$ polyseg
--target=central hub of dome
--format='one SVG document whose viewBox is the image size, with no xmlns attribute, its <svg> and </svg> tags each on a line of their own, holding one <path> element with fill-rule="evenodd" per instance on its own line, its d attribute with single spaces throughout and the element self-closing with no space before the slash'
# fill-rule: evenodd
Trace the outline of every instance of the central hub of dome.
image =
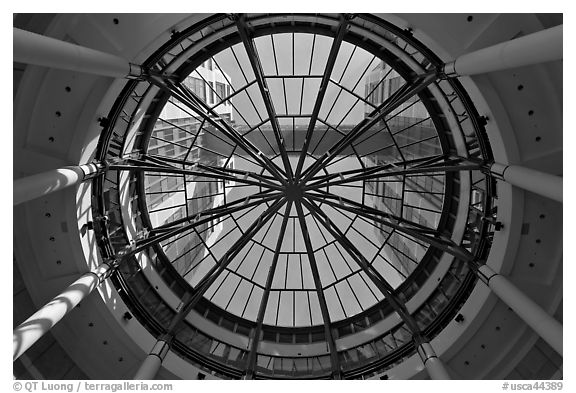
<svg viewBox="0 0 576 393">
<path fill-rule="evenodd" d="M 301 184 L 297 183 L 290 183 L 288 184 L 287 184 L 284 192 L 287 199 L 293 201 L 300 200 L 303 195 L 304 192 L 302 187 Z"/>
</svg>

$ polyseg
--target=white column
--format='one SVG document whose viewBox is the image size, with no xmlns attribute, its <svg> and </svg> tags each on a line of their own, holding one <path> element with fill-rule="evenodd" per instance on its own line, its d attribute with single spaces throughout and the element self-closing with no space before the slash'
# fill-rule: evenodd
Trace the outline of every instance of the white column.
<svg viewBox="0 0 576 393">
<path fill-rule="evenodd" d="M 502 180 L 528 191 L 544 196 L 562 203 L 563 199 L 563 181 L 562 177 L 557 176 L 517 165 L 508 165 L 493 163 L 490 169 L 491 173 Z"/>
<path fill-rule="evenodd" d="M 129 77 L 138 77 L 142 74 L 140 66 L 132 64 L 121 57 L 56 39 L 19 29 L 13 28 L 13 61 L 18 62 L 80 72 L 120 78 Z"/>
<path fill-rule="evenodd" d="M 91 271 L 84 274 L 61 293 L 13 330 L 13 360 L 15 360 L 21 355 L 87 296 L 106 278 L 111 270 L 111 266 L 107 263 L 103 263 Z"/>
<path fill-rule="evenodd" d="M 15 180 L 13 186 L 13 204 L 14 206 L 39 197 L 44 196 L 67 187 L 75 185 L 102 172 L 104 167 L 99 164 L 87 164 L 85 165 L 65 167 L 33 175 Z"/>
<path fill-rule="evenodd" d="M 133 379 L 136 380 L 153 380 L 156 376 L 166 355 L 169 351 L 171 338 L 167 336 L 161 338 L 157 341 L 152 349 L 141 365 L 139 369 Z"/>
<path fill-rule="evenodd" d="M 459 76 L 480 74 L 563 59 L 563 53 L 562 49 L 563 41 L 563 24 L 555 27 L 547 29 L 530 34 L 505 42 L 462 55 L 452 62 L 447 64 L 444 71 L 450 76 Z"/>
<path fill-rule="evenodd" d="M 563 354 L 563 329 L 562 325 L 542 308 L 504 277 L 496 273 L 488 265 L 483 265 L 479 267 L 480 277 L 500 299 L 506 304 L 529 326 L 545 341 L 556 351 L 561 355 Z"/>
<path fill-rule="evenodd" d="M 424 364 L 429 375 L 432 380 L 449 380 L 451 379 L 449 374 L 444 366 L 443 362 L 439 359 L 434 350 L 429 342 L 425 342 L 420 344 L 417 348 L 418 353 L 420 356 Z"/>
</svg>

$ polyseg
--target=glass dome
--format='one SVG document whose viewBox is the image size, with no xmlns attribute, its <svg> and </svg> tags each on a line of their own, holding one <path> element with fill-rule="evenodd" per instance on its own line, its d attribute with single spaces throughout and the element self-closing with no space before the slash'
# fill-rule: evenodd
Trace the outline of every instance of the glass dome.
<svg viewBox="0 0 576 393">
<path fill-rule="evenodd" d="M 369 15 L 272 14 L 221 15 L 213 16 L 180 32 L 174 31 L 170 40 L 148 59 L 144 78 L 128 82 L 112 110 L 99 145 L 99 157 L 110 165 L 105 179 L 95 179 L 95 215 L 101 219 L 99 247 L 105 256 L 122 259 L 113 280 L 141 323 L 155 336 L 173 335 L 173 351 L 197 365 L 227 378 L 363 378 L 393 366 L 414 352 L 414 335 L 433 337 L 454 316 L 476 280 L 450 245 L 458 244 L 478 258 L 487 254 L 491 229 L 480 217 L 491 208 L 492 186 L 480 164 L 491 157 L 481 120 L 457 81 L 444 78 L 440 60 L 409 34 L 384 21 Z"/>
</svg>

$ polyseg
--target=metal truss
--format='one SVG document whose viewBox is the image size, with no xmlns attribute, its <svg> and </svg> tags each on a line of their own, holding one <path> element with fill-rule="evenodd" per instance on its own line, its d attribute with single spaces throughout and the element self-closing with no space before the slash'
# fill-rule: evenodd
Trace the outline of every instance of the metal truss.
<svg viewBox="0 0 576 393">
<path fill-rule="evenodd" d="M 386 246 L 417 266 L 420 261 L 390 239 L 400 236 L 423 250 L 440 250 L 474 266 L 478 258 L 468 247 L 454 243 L 447 232 L 432 218 L 446 216 L 448 196 L 447 178 L 483 174 L 487 164 L 479 158 L 458 156 L 441 146 L 439 132 L 402 145 L 399 137 L 428 120 L 433 114 L 415 123 L 392 130 L 390 123 L 415 102 L 421 103 L 426 89 L 440 81 L 441 74 L 433 64 L 423 73 L 402 74 L 404 82 L 381 103 L 370 101 L 371 94 L 388 79 L 392 67 L 363 98 L 357 88 L 380 54 L 370 53 L 369 61 L 358 66 L 351 83 L 343 82 L 344 76 L 361 51 L 356 44 L 349 54 L 343 55 L 343 44 L 351 42 L 350 31 L 355 16 L 341 15 L 333 21 L 330 49 L 322 72 L 312 71 L 316 33 L 313 37 L 307 74 L 300 75 L 295 73 L 294 36 L 292 32 L 292 74 L 279 75 L 274 33 L 270 35 L 272 52 L 266 53 L 257 44 L 256 27 L 245 14 L 231 15 L 237 45 L 226 48 L 244 79 L 244 84 L 221 96 L 210 86 L 218 99 L 210 105 L 184 83 L 185 75 L 166 75 L 158 64 L 145 70 L 143 80 L 169 98 L 169 103 L 189 114 L 196 128 L 192 131 L 168 119 L 155 120 L 190 136 L 189 143 L 175 142 L 158 135 L 150 127 L 144 143 L 132 153 L 104 160 L 106 181 L 110 182 L 110 173 L 129 173 L 129 178 L 139 183 L 138 195 L 145 220 L 139 236 L 117 256 L 127 258 L 154 248 L 172 267 L 193 253 L 203 256 L 192 257 L 184 277 L 209 260 L 215 261 L 188 290 L 176 315 L 164 333 L 171 336 L 203 297 L 243 319 L 254 290 L 262 292 L 256 312 L 249 318 L 254 327 L 250 331 L 245 373 L 246 379 L 255 379 L 259 373 L 258 350 L 270 319 L 280 327 L 281 295 L 292 296 L 291 327 L 296 327 L 296 295 L 306 294 L 305 307 L 310 315 L 304 326 L 314 327 L 311 296 L 317 300 L 325 340 L 329 349 L 331 378 L 342 379 L 345 374 L 335 340 L 335 323 L 339 322 L 331 302 L 337 304 L 344 318 L 350 318 L 380 304 L 382 295 L 408 328 L 417 344 L 428 341 L 390 279 L 377 269 L 375 261 Z M 370 282 L 379 291 L 370 302 L 361 302 L 357 297 L 355 311 L 343 301 L 339 285 L 347 286 L 353 294 L 357 284 L 370 289 Z M 289 112 L 286 80 L 301 81 L 297 111 Z M 303 113 L 305 82 L 320 80 L 310 113 Z M 180 155 L 152 153 L 146 144 L 152 140 L 186 151 Z M 245 124 L 238 127 L 215 110 L 228 101 Z M 259 118 L 250 122 L 233 102 L 244 95 Z M 178 186 L 157 191 L 147 187 L 146 181 L 173 177 Z M 357 103 L 364 105 L 368 114 L 355 124 L 346 124 L 345 120 Z M 277 114 L 283 103 L 271 93 L 272 79 L 282 80 L 285 114 Z M 183 202 L 177 205 L 154 204 L 153 199 L 181 192 Z M 168 257 L 169 247 L 186 245 L 190 238 L 197 239 L 196 244 L 175 257 Z M 221 188 L 197 195 L 192 190 L 192 184 L 216 184 Z M 157 226 L 151 224 L 150 215 L 178 212 Z M 266 74 L 262 59 L 273 55 L 276 74 Z M 396 270 L 403 280 L 409 280 L 411 272 L 400 271 L 397 265 L 382 257 L 383 263 Z M 240 305 L 241 312 L 229 305 L 249 287 L 250 293 Z M 260 115 L 252 95 L 255 91 L 264 104 L 265 114 Z M 222 59 L 212 55 L 211 60 L 231 85 L 223 69 Z M 371 146 L 383 133 L 390 142 L 389 146 Z M 223 148 L 201 144 L 202 135 L 207 135 Z M 359 239 L 376 251 L 373 258 L 354 240 Z M 307 120 L 298 143 L 295 122 Z M 426 144 L 432 150 L 424 154 L 415 153 L 417 144 Z M 337 90 L 332 103 L 327 103 L 329 87 Z M 414 201 L 418 196 L 436 202 L 418 205 Z M 343 108 L 335 109 L 345 95 L 351 103 Z M 244 162 L 246 169 L 229 165 L 234 159 Z M 327 299 L 327 290 L 333 289 L 338 301 Z M 288 277 L 301 279 L 299 287 L 288 283 Z M 284 119 L 292 119 L 292 139 L 285 123 Z M 248 62 L 242 66 L 240 50 L 246 51 Z M 367 232 L 382 234 L 381 240 L 375 241 Z M 269 122 L 271 139 L 262 129 Z M 234 288 L 225 295 L 220 294 L 227 285 Z M 422 186 L 421 177 L 434 180 Z M 261 145 L 249 138 L 258 134 Z M 384 148 L 394 152 L 386 155 L 380 153 Z M 309 157 L 313 161 L 305 169 L 305 162 Z M 490 215 L 478 208 L 478 214 Z M 280 276 L 285 283 L 275 283 Z M 222 255 L 215 251 L 226 248 Z M 208 239 L 218 229 L 218 235 Z"/>
</svg>

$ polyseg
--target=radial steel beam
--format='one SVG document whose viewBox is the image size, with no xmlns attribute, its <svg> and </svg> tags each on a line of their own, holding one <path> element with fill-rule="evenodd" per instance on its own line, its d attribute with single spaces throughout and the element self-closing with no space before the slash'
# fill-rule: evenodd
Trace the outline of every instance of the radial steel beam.
<svg viewBox="0 0 576 393">
<path fill-rule="evenodd" d="M 302 174 L 302 180 L 306 182 L 319 171 L 324 168 L 336 157 L 359 137 L 380 121 L 385 116 L 389 114 L 395 109 L 408 100 L 426 88 L 438 79 L 438 71 L 433 71 L 428 73 L 420 75 L 412 82 L 406 84 L 400 88 L 385 101 L 375 109 L 368 116 L 359 123 L 344 137 L 337 142 L 322 156 Z"/>
<path fill-rule="evenodd" d="M 224 120 L 217 112 L 213 110 L 185 85 L 180 85 L 185 94 L 194 98 L 202 108 L 207 111 L 210 115 L 218 117 L 221 124 L 223 124 L 227 131 L 232 134 L 234 138 L 230 138 L 229 134 L 227 136 L 243 149 L 246 150 L 247 147 L 251 149 L 253 153 L 263 161 L 265 165 L 263 165 L 265 169 L 280 180 L 281 182 L 285 182 L 287 176 L 286 172 L 270 159 L 251 142 L 245 138 L 233 127 Z M 249 151 L 248 154 L 252 154 Z"/>
<path fill-rule="evenodd" d="M 417 224 L 366 206 L 342 197 L 334 196 L 322 192 L 320 197 L 307 192 L 307 198 L 318 201 L 339 209 L 345 210 L 386 226 L 397 230 L 397 231 L 413 237 L 444 251 L 464 261 L 470 262 L 476 258 L 469 251 L 457 245 L 449 239 L 440 236 L 437 231 L 424 227 L 423 228 Z M 340 203 L 334 203 L 331 199 L 339 200 Z"/>
<path fill-rule="evenodd" d="M 223 270 L 231 263 L 234 258 L 242 249 L 279 210 L 286 202 L 285 197 L 280 197 L 261 214 L 260 217 L 251 224 L 234 244 L 228 249 L 226 253 L 204 276 L 195 287 L 196 291 L 194 297 L 201 297 L 205 291 L 209 288 Z"/>
<path fill-rule="evenodd" d="M 421 224 L 413 222 L 402 217 L 373 208 L 347 198 L 335 195 L 322 190 L 314 190 L 318 194 L 310 193 L 305 194 L 312 200 L 316 200 L 339 208 L 343 208 L 346 210 L 359 215 L 373 219 L 372 215 L 374 216 L 388 219 L 390 224 L 397 224 L 402 226 L 407 229 L 413 229 L 422 233 L 434 235 L 438 235 L 438 231 L 433 228 L 427 227 Z M 337 203 L 332 201 L 337 201 Z"/>
<path fill-rule="evenodd" d="M 187 224 L 161 233 L 155 236 L 146 238 L 138 241 L 133 249 L 126 254 L 129 255 L 134 255 L 153 245 L 177 235 L 209 222 L 215 219 L 250 207 L 262 204 L 264 202 L 279 198 L 280 194 L 276 193 L 261 198 L 257 198 L 255 201 L 247 202 L 241 200 L 233 202 L 236 204 L 241 204 L 240 206 L 226 207 L 222 210 L 222 206 L 197 213 L 194 217 L 188 217 L 178 220 L 180 222 L 192 221 Z M 153 232 L 159 228 L 154 228 L 151 233 L 155 233 Z"/>
<path fill-rule="evenodd" d="M 278 210 L 285 201 L 283 199 L 279 199 L 274 203 L 248 229 L 228 250 L 213 268 L 209 270 L 196 286 L 193 292 L 186 293 L 175 316 L 171 321 L 166 332 L 158 341 L 147 358 L 141 366 L 134 379 L 153 379 L 158 371 L 165 356 L 173 342 L 175 330 L 179 326 L 216 279 L 228 265 L 232 262 L 234 258 L 241 250 Z M 163 349 L 158 355 L 158 349 Z"/>
<path fill-rule="evenodd" d="M 439 164 L 415 167 L 410 167 L 401 169 L 389 170 L 391 168 L 396 167 L 389 164 L 373 167 L 369 167 L 355 175 L 347 178 L 342 174 L 337 174 L 340 178 L 333 181 L 323 182 L 315 182 L 306 186 L 305 189 L 309 190 L 327 186 L 333 186 L 360 181 L 365 181 L 397 176 L 441 172 L 454 172 L 475 170 L 479 170 L 483 168 L 483 163 L 475 163 L 458 160 L 451 160 Z"/>
<path fill-rule="evenodd" d="M 408 310 L 405 303 L 396 294 L 393 288 L 386 280 L 370 263 L 358 249 L 340 230 L 320 208 L 313 202 L 304 199 L 302 203 L 307 207 L 323 226 L 327 229 L 384 295 L 390 304 L 406 325 L 413 335 L 413 340 L 421 357 L 423 363 L 432 379 L 450 379 L 449 375 L 445 369 L 442 363 L 436 355 L 426 336 L 422 332 L 415 319 Z"/>
<path fill-rule="evenodd" d="M 302 208 L 301 200 L 296 200 L 295 205 L 302 233 L 305 246 L 307 253 L 316 290 L 318 297 L 324 325 L 325 336 L 330 350 L 330 353 L 332 372 L 334 379 L 341 379 L 341 369 L 337 350 L 331 328 L 331 322 L 329 313 L 326 302 L 314 253 L 306 222 L 306 218 Z"/>
<path fill-rule="evenodd" d="M 268 274 L 267 279 L 257 315 L 256 322 L 257 326 L 254 328 L 250 351 L 247 363 L 246 379 L 254 379 L 257 360 L 257 351 L 261 333 L 263 322 L 275 272 L 281 249 L 293 202 L 289 200 L 286 207 L 278 238 L 276 247 L 270 268 Z"/>
<path fill-rule="evenodd" d="M 219 180 L 225 180 L 277 190 L 283 189 L 279 184 L 275 184 L 262 178 L 251 172 L 244 172 L 242 177 L 238 177 L 215 170 L 213 167 L 204 166 L 201 168 L 201 164 L 193 164 L 192 166 L 200 169 L 208 169 L 211 171 L 201 171 L 190 169 L 179 168 L 167 165 L 163 166 L 150 162 L 127 159 L 122 163 L 112 163 L 107 167 L 111 170 L 126 171 L 135 171 L 155 173 L 160 173 L 186 175 L 208 178 Z M 256 178 L 257 180 L 248 179 L 248 177 Z"/>
<path fill-rule="evenodd" d="M 244 150 L 281 182 L 285 182 L 286 173 L 262 152 L 251 142 L 242 135 L 220 116 L 216 111 L 211 108 L 185 85 L 179 83 L 178 86 L 181 92 L 185 97 L 201 109 L 196 111 L 207 121 L 218 128 L 226 136 Z M 220 127 L 214 125 L 219 123 Z M 218 121 L 216 123 L 214 119 Z"/>
<path fill-rule="evenodd" d="M 199 162 L 195 162 L 168 157 L 155 155 L 143 155 L 144 159 L 155 159 L 159 163 L 173 163 L 181 165 L 194 166 L 200 169 L 217 173 L 226 173 L 250 177 L 274 186 L 278 186 L 279 184 L 273 182 L 277 180 L 275 177 L 238 169 L 230 168 L 226 166 L 218 167 L 206 165 Z"/>
<path fill-rule="evenodd" d="M 362 174 L 369 174 L 373 172 L 377 172 L 380 170 L 393 169 L 405 165 L 414 165 L 411 167 L 418 167 L 423 164 L 433 163 L 444 158 L 444 155 L 437 155 L 433 157 L 417 158 L 409 160 L 403 160 L 370 167 L 365 167 L 343 171 L 336 173 L 328 174 L 314 177 L 307 182 L 304 188 L 309 189 L 318 183 L 323 182 L 328 182 L 333 179 L 341 178 L 343 176 Z"/>
<path fill-rule="evenodd" d="M 286 201 L 284 198 L 279 198 L 249 227 L 227 251 L 222 257 L 203 277 L 194 288 L 194 292 L 188 301 L 185 302 L 180 311 L 182 315 L 180 321 L 184 319 L 187 314 L 191 311 L 218 277 L 227 267 L 241 250 L 278 211 Z M 179 322 L 178 320 L 175 324 L 176 326 Z"/>
<path fill-rule="evenodd" d="M 152 229 L 152 233 L 168 229 L 185 222 L 197 221 L 204 217 L 203 221 L 199 221 L 198 226 L 210 220 L 222 217 L 223 216 L 232 213 L 267 202 L 282 195 L 283 194 L 272 190 L 265 190 L 251 195 L 245 198 L 226 203 L 213 208 L 198 212 L 183 218 L 169 222 Z"/>
<path fill-rule="evenodd" d="M 280 168 L 254 145 L 247 139 L 243 137 L 231 126 L 215 111 L 213 110 L 194 93 L 181 84 L 176 85 L 167 77 L 152 74 L 148 76 L 149 82 L 169 92 L 181 102 L 200 116 L 208 123 L 216 128 L 245 151 L 257 162 L 265 169 L 278 179 L 281 183 L 286 184 L 285 175 L 282 169 Z"/>
<path fill-rule="evenodd" d="M 208 121 L 212 117 L 217 118 L 220 124 L 223 125 L 226 131 L 225 135 L 246 151 L 256 159 L 264 162 L 263 167 L 276 177 L 282 182 L 285 182 L 286 174 L 282 169 L 256 147 L 253 143 L 246 139 L 214 110 L 213 110 L 184 84 L 178 84 L 185 96 L 191 99 L 199 105 L 209 115 L 207 119 Z M 249 151 L 245 149 L 252 149 Z"/>
<path fill-rule="evenodd" d="M 221 98 L 216 91 L 212 86 L 210 82 L 206 80 L 207 79 L 195 70 L 195 75 L 199 76 L 202 81 L 204 81 L 205 85 L 208 86 L 215 96 L 221 99 Z M 246 93 L 256 112 L 260 120 L 263 121 L 249 93 L 247 90 L 249 86 L 256 82 L 255 80 L 249 83 L 242 88 L 246 90 Z M 237 114 L 242 120 L 245 124 L 249 124 L 248 120 L 245 117 L 242 113 L 232 101 L 228 101 Z M 264 137 L 272 150 L 274 151 L 273 147 L 269 143 L 267 139 L 259 128 L 257 127 Z M 208 108 L 211 110 L 215 110 L 213 109 L 219 105 L 214 105 L 211 107 L 205 106 Z M 220 104 L 226 101 L 221 100 Z M 227 80 L 228 82 L 228 78 L 224 78 Z M 214 61 L 214 58 L 211 59 Z"/>
<path fill-rule="evenodd" d="M 318 93 L 313 109 L 301 152 L 296 169 L 295 177 L 299 180 L 305 160 L 312 138 L 318 116 L 323 103 L 326 92 L 330 82 L 330 78 L 337 58 L 338 53 L 348 28 L 349 18 L 343 17 L 340 22 L 328 56 L 327 62 Z"/>
<path fill-rule="evenodd" d="M 111 164 L 109 168 L 110 170 L 125 171 L 134 171 L 154 173 L 187 175 L 219 180 L 226 180 L 233 181 L 250 185 L 259 186 L 278 190 L 282 190 L 280 186 L 274 186 L 253 180 L 241 178 L 220 173 L 218 174 L 192 170 L 187 169 L 149 165 L 118 164 Z"/>
<path fill-rule="evenodd" d="M 276 114 L 271 94 L 265 78 L 260 58 L 258 52 L 255 47 L 254 43 L 249 35 L 245 14 L 240 14 L 235 18 L 238 31 L 248 56 L 268 115 L 284 166 L 289 182 L 294 176 L 286 149 L 284 140 Z"/>
<path fill-rule="evenodd" d="M 341 245 L 352 258 L 373 282 L 376 286 L 388 300 L 390 304 L 403 320 L 414 335 L 420 335 L 421 333 L 417 324 L 406 308 L 405 304 L 396 296 L 392 287 L 386 280 L 370 263 L 358 249 L 354 245 L 313 201 L 309 201 L 305 198 L 301 201 L 306 207 Z"/>
</svg>

